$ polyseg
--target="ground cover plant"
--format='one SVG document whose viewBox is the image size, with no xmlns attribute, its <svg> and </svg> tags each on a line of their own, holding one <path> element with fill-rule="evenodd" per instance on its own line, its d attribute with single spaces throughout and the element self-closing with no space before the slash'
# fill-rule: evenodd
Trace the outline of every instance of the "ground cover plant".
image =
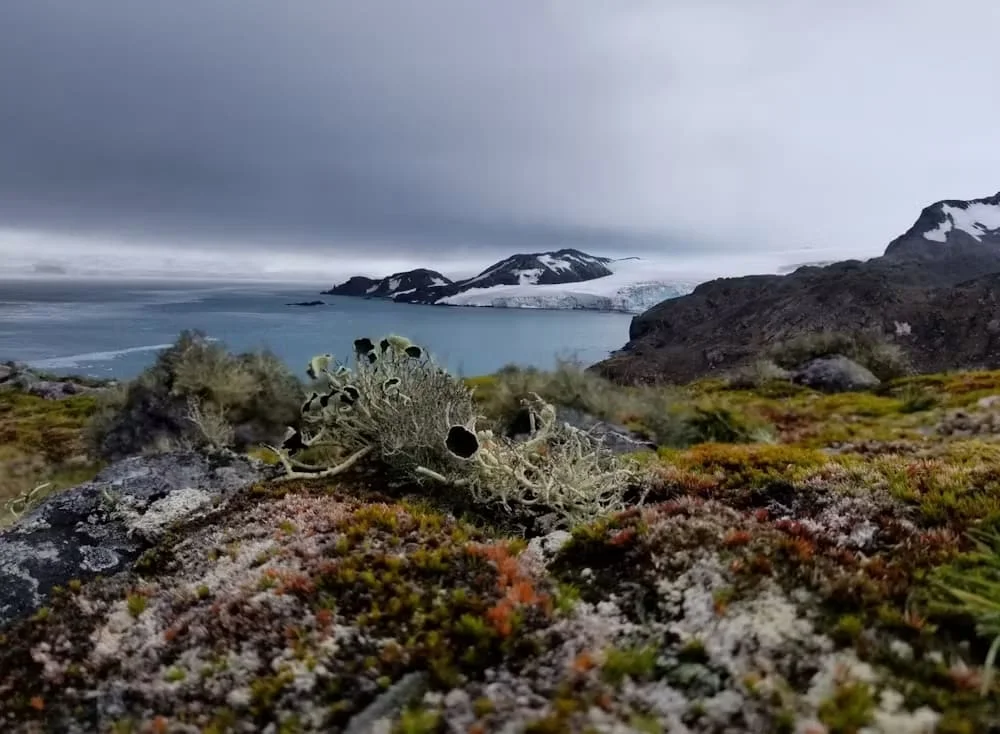
<svg viewBox="0 0 1000 734">
<path fill-rule="evenodd" d="M 288 440 L 242 448 L 269 461 L 273 476 L 194 523 L 177 525 L 131 574 L 67 585 L 45 608 L 8 630 L 0 654 L 0 716 L 9 731 L 232 732 L 352 731 L 384 718 L 384 730 L 398 732 L 888 732 L 960 734 L 995 731 L 1000 720 L 1000 687 L 993 672 L 1000 633 L 1000 371 L 895 377 L 870 392 L 825 395 L 772 377 L 760 385 L 711 379 L 672 389 L 618 387 L 565 363 L 553 372 L 511 369 L 463 381 L 441 372 L 420 346 L 395 338 L 358 340 L 343 363 L 328 354 L 313 360 Z M 655 451 L 614 459 L 557 419 L 560 408 L 582 411 L 659 440 Z M 501 428 L 526 406 L 537 420 L 530 437 L 509 440 Z M 509 520 L 552 515 L 561 520 L 550 527 Z M 475 458 L 485 447 L 496 461 Z"/>
</svg>

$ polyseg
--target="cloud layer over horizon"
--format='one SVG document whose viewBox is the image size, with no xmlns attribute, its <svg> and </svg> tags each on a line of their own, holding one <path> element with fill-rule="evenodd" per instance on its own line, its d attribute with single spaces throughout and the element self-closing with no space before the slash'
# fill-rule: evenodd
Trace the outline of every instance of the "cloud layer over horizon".
<svg viewBox="0 0 1000 734">
<path fill-rule="evenodd" d="M 762 262 L 874 256 L 936 199 L 985 197 L 1000 189 L 1000 148 L 996 144 L 999 6 L 984 0 L 850 2 L 735 0 L 601 2 L 437 0 L 433 3 L 229 0 L 150 4 L 124 0 L 6 0 L 0 35 L 0 257 L 85 259 L 107 250 L 129 254 L 168 250 L 179 264 L 194 253 L 271 252 L 291 268 L 366 262 L 374 272 L 402 265 L 482 264 L 512 252 L 573 247 L 601 254 L 692 260 L 758 256 Z"/>
</svg>

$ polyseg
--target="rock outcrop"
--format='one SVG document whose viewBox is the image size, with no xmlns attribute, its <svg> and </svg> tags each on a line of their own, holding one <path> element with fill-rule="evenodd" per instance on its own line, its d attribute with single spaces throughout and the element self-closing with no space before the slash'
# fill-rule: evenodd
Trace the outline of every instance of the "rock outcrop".
<svg viewBox="0 0 1000 734">
<path fill-rule="evenodd" d="M 396 273 L 381 279 L 374 279 L 361 276 L 354 276 L 347 281 L 325 292 L 325 294 L 358 297 L 381 298 L 396 298 L 402 295 L 451 285 L 452 281 L 436 271 L 425 269 L 416 269 L 409 271 Z"/>
<path fill-rule="evenodd" d="M 792 381 L 819 391 L 831 393 L 869 390 L 878 386 L 881 382 L 872 372 L 865 367 L 841 355 L 818 358 L 810 361 L 801 367 L 792 377 Z"/>
<path fill-rule="evenodd" d="M 161 455 L 133 457 L 112 465 L 90 482 L 51 497 L 21 518 L 13 528 L 0 532 L 0 626 L 32 613 L 46 603 L 54 586 L 65 587 L 72 579 L 84 580 L 125 570 L 146 550 L 159 540 L 173 522 L 211 513 L 216 505 L 263 476 L 262 468 L 243 458 L 219 456 L 211 459 L 192 451 Z"/>
<path fill-rule="evenodd" d="M 659 304 L 633 319 L 625 348 L 593 368 L 607 377 L 624 382 L 659 381 L 682 382 L 747 363 L 772 346 L 793 337 L 824 332 L 866 332 L 884 336 L 900 346 L 919 371 L 1000 366 L 1000 211 L 999 196 L 970 202 L 940 202 L 926 209 L 911 230 L 892 242 L 883 256 L 864 262 L 846 261 L 823 267 L 806 266 L 786 275 L 760 275 L 718 279 L 699 285 L 692 293 Z"/>
</svg>

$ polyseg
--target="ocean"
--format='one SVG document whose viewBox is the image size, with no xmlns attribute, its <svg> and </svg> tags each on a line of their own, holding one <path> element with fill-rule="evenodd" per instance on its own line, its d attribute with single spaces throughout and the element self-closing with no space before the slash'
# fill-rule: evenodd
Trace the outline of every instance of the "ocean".
<svg viewBox="0 0 1000 734">
<path fill-rule="evenodd" d="M 17 360 L 56 374 L 76 374 L 127 379 L 138 374 L 185 329 L 197 329 L 234 351 L 269 348 L 301 375 L 310 357 L 328 352 L 347 360 L 354 338 L 401 334 L 426 347 L 440 364 L 458 375 L 469 376 L 490 373 L 507 364 L 549 368 L 561 357 L 592 364 L 627 342 L 630 315 L 604 312 L 428 306 L 320 295 L 321 286 L 294 284 L 174 282 L 120 282 L 16 280 L 0 282 L 0 361 Z M 287 303 L 324 300 L 324 306 L 298 307 Z"/>
</svg>

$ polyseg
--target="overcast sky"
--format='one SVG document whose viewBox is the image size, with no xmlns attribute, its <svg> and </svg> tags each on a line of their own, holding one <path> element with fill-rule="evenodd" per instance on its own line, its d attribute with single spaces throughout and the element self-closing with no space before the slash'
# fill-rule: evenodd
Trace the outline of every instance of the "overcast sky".
<svg viewBox="0 0 1000 734">
<path fill-rule="evenodd" d="M 227 253 L 242 250 L 255 267 L 389 270 L 409 265 L 479 266 L 508 253 L 571 246 L 592 252 L 724 264 L 876 255 L 935 199 L 984 197 L 1000 190 L 1000 45 L 1000 4 L 992 0 L 690 0 L 230 0 L 2 0 L 0 11 L 0 253 L 7 263 L 70 258 L 114 265 L 114 261 L 235 262 Z"/>
</svg>

